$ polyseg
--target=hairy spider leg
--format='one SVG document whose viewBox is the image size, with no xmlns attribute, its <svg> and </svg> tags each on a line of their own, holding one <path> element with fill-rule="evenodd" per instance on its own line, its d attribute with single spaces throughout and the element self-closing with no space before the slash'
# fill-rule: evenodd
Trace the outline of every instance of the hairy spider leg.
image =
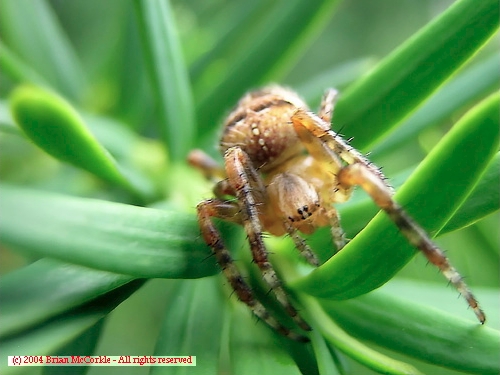
<svg viewBox="0 0 500 375">
<path fill-rule="evenodd" d="M 274 318 L 270 315 L 266 309 L 254 296 L 250 287 L 245 281 L 236 266 L 217 229 L 211 219 L 217 218 L 242 224 L 241 212 L 238 204 L 234 202 L 229 202 L 219 199 L 209 199 L 200 203 L 197 207 L 199 225 L 201 229 L 202 236 L 211 249 L 223 273 L 240 300 L 248 306 L 254 314 L 276 331 L 285 336 L 296 341 L 303 342 L 308 342 L 309 338 L 295 333 L 283 326 Z"/>
<path fill-rule="evenodd" d="M 331 122 L 336 102 L 339 94 L 337 90 L 330 88 L 325 91 L 325 92 L 322 98 L 318 115 L 327 123 L 330 124 Z"/>
<path fill-rule="evenodd" d="M 343 141 L 321 118 L 313 114 L 299 109 L 291 119 L 298 134 L 306 140 L 305 145 L 311 153 L 322 156 L 325 160 L 334 159 L 339 155 L 348 165 L 340 169 L 337 176 L 340 185 L 347 189 L 357 185 L 367 192 L 377 205 L 384 210 L 406 238 L 410 244 L 424 253 L 428 260 L 439 268 L 444 277 L 454 286 L 465 299 L 477 317 L 480 323 L 484 324 L 486 318 L 476 299 L 456 269 L 452 266 L 442 250 L 433 243 L 427 234 L 392 198 L 393 190 L 385 183 L 385 178 L 378 168 L 368 161 L 356 150 Z"/>
<path fill-rule="evenodd" d="M 289 222 L 285 221 L 284 226 L 286 231 L 293 241 L 297 250 L 306 260 L 310 264 L 316 267 L 319 266 L 319 260 L 306 241 Z M 340 219 L 337 211 L 333 209 L 325 209 L 325 216 L 328 216 L 331 229 L 331 235 L 337 252 L 341 250 L 346 245 L 347 241 L 344 231 L 340 225 Z"/>
<path fill-rule="evenodd" d="M 330 127 L 335 107 L 339 94 L 338 90 L 332 88 L 328 88 L 323 94 L 318 114 L 321 119 Z M 340 217 L 337 211 L 332 211 L 331 215 L 331 234 L 338 252 L 345 246 L 348 241 L 345 234 L 340 222 Z M 347 195 L 351 192 L 346 191 Z M 304 138 L 304 135 L 301 136 Z"/>
<path fill-rule="evenodd" d="M 339 212 L 332 207 L 326 208 L 331 230 L 331 235 L 335 246 L 338 252 L 345 246 L 348 241 L 340 222 Z M 322 97 L 318 115 L 323 120 L 323 124 L 327 124 L 327 128 L 330 129 L 330 125 L 339 93 L 336 89 L 328 88 L 324 93 Z M 312 157 L 317 160 L 324 160 L 322 153 L 318 154 L 316 151 L 317 147 L 312 147 L 307 145 L 313 144 L 317 141 L 312 138 L 311 132 L 305 130 L 303 127 L 294 125 L 295 131 Z M 325 172 L 335 176 L 342 166 L 341 159 L 335 156 L 329 160 L 328 167 L 324 168 Z M 337 187 L 338 191 L 337 197 L 343 196 L 339 201 L 346 201 L 350 196 L 352 189 L 350 188 Z M 299 119 L 305 111 L 299 109 L 292 118 Z M 299 241 L 294 240 L 296 245 L 299 250 Z"/>
<path fill-rule="evenodd" d="M 221 179 L 225 178 L 225 173 L 224 169 L 220 167 L 216 161 L 203 151 L 199 149 L 193 149 L 189 154 L 187 160 L 190 165 L 200 170 L 207 179 L 216 182 Z"/>
<path fill-rule="evenodd" d="M 292 239 L 294 243 L 296 248 L 302 256 L 306 259 L 308 263 L 316 267 L 319 266 L 319 261 L 315 254 L 306 242 L 305 239 L 300 236 L 295 228 L 286 221 L 284 223 L 285 229 L 288 234 Z"/>
<path fill-rule="evenodd" d="M 301 317 L 287 296 L 275 271 L 268 259 L 268 253 L 263 241 L 262 232 L 262 228 L 259 217 L 258 206 L 265 203 L 265 199 L 266 191 L 262 179 L 253 166 L 247 155 L 240 147 L 236 146 L 228 149 L 224 156 L 227 176 L 230 184 L 236 193 L 239 202 L 242 202 L 240 209 L 240 213 L 243 225 L 249 241 L 253 259 L 261 271 L 265 282 L 271 289 L 275 295 L 277 300 L 283 307 L 289 316 L 303 329 L 308 331 L 312 329 Z"/>
<path fill-rule="evenodd" d="M 196 149 L 191 151 L 188 157 L 188 161 L 190 165 L 200 170 L 205 177 L 209 180 L 213 180 L 217 177 L 227 178 L 224 170 L 221 172 L 216 161 L 203 151 L 198 149 Z M 285 229 L 294 242 L 297 249 L 302 256 L 313 266 L 319 266 L 319 262 L 316 256 L 312 250 L 307 244 L 305 240 L 298 234 L 298 231 L 285 221 L 284 223 Z M 213 190 L 216 197 L 221 198 L 226 195 L 231 195 L 235 197 L 236 193 L 230 185 L 228 179 L 218 181 Z M 342 240 L 343 236 L 343 230 L 338 236 L 341 240 L 336 240 L 335 243 L 339 249 L 345 245 L 345 240 Z M 334 222 L 338 222 L 338 218 L 335 214 Z"/>
<path fill-rule="evenodd" d="M 203 174 L 206 179 L 216 183 L 213 189 L 214 195 L 218 198 L 222 198 L 227 195 L 231 196 L 235 196 L 235 193 L 232 187 L 230 186 L 224 169 L 220 167 L 214 159 L 203 151 L 199 149 L 194 149 L 189 154 L 187 160 L 189 164 L 199 170 Z"/>
<path fill-rule="evenodd" d="M 218 177 L 225 179 L 218 181 L 214 188 L 214 194 L 219 198 L 206 200 L 198 205 L 198 218 L 204 240 L 211 248 L 226 278 L 235 291 L 240 301 L 248 305 L 255 315 L 281 334 L 296 341 L 305 342 L 310 341 L 307 337 L 295 333 L 283 326 L 271 316 L 262 304 L 254 297 L 250 287 L 244 280 L 240 272 L 234 264 L 230 253 L 225 246 L 218 231 L 211 221 L 214 217 L 224 220 L 234 222 L 244 226 L 244 221 L 242 217 L 242 210 L 236 202 L 229 202 L 222 199 L 225 195 L 237 196 L 237 193 L 227 178 L 225 170 L 221 170 L 215 161 L 207 154 L 201 150 L 195 149 L 188 155 L 188 162 L 203 173 L 207 179 L 214 180 Z M 305 241 L 296 232 L 295 228 L 290 228 L 289 232 L 296 243 L 299 250 L 311 264 L 318 265 L 317 259 Z M 254 171 L 250 173 L 251 178 L 261 192 L 264 187 L 258 174 Z M 301 321 L 301 326 L 307 330 L 311 328 Z"/>
<path fill-rule="evenodd" d="M 331 159 L 335 160 L 342 159 L 345 163 L 350 164 L 359 163 L 364 165 L 374 174 L 379 177 L 387 188 L 391 191 L 391 196 L 394 190 L 386 183 L 386 179 L 378 167 L 377 167 L 355 148 L 351 146 L 339 135 L 332 130 L 330 123 L 322 120 L 322 118 L 311 112 L 308 112 L 302 109 L 298 109 L 292 117 L 292 121 L 296 131 L 303 141 L 310 154 L 327 155 L 327 160 Z"/>
<path fill-rule="evenodd" d="M 344 230 L 341 226 L 339 213 L 335 210 L 329 211 L 331 231 L 331 235 L 334 243 L 337 249 L 337 252 L 341 250 L 347 243 L 348 241 L 345 234 Z"/>
</svg>

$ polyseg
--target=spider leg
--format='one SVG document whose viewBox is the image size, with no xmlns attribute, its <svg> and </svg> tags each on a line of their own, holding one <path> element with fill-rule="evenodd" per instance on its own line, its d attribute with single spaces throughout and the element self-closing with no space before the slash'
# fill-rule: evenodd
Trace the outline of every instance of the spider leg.
<svg viewBox="0 0 500 375">
<path fill-rule="evenodd" d="M 372 198 L 379 207 L 385 211 L 401 232 L 413 246 L 422 251 L 429 261 L 439 268 L 444 277 L 452 284 L 466 300 L 468 304 L 473 310 L 482 325 L 485 321 L 485 314 L 481 309 L 476 299 L 458 272 L 450 263 L 444 252 L 433 243 L 425 231 L 418 225 L 413 220 L 392 198 L 392 194 L 387 189 L 384 183 L 365 166 L 361 164 L 357 163 L 345 167 L 339 174 L 339 183 L 351 186 L 358 185 L 364 189 Z"/>
<path fill-rule="evenodd" d="M 193 149 L 189 154 L 187 158 L 188 163 L 202 172 L 205 177 L 209 180 L 217 181 L 217 179 L 221 179 L 225 178 L 225 173 L 224 169 L 220 167 L 216 161 L 203 151 L 199 149 Z"/>
<path fill-rule="evenodd" d="M 215 185 L 213 189 L 214 195 L 219 198 L 222 198 L 227 195 L 234 196 L 235 192 L 229 184 L 224 169 L 220 167 L 216 161 L 203 151 L 199 149 L 194 149 L 188 154 L 187 160 L 189 164 L 202 172 L 206 179 L 215 182 Z"/>
<path fill-rule="evenodd" d="M 385 177 L 378 168 L 356 149 L 351 146 L 338 134 L 331 130 L 330 123 L 325 122 L 319 117 L 313 113 L 299 109 L 292 117 L 292 121 L 296 132 L 303 142 L 309 153 L 319 160 L 331 160 L 336 162 L 339 166 L 338 171 L 341 166 L 338 161 L 339 158 L 348 164 L 360 163 L 366 166 L 373 174 L 377 176 L 383 181 L 385 186 L 392 192 L 392 188 L 385 183 Z"/>
<path fill-rule="evenodd" d="M 283 326 L 274 318 L 269 313 L 266 309 L 254 296 L 250 287 L 245 281 L 234 263 L 230 253 L 224 243 L 218 230 L 212 222 L 212 218 L 218 218 L 229 221 L 241 223 L 242 221 L 239 204 L 233 202 L 229 202 L 219 199 L 211 199 L 201 202 L 197 207 L 198 215 L 198 219 L 202 234 L 205 241 L 210 247 L 225 276 L 240 300 L 250 307 L 254 314 L 279 333 L 296 341 L 305 342 L 309 341 L 306 337 L 295 333 Z"/>
<path fill-rule="evenodd" d="M 300 137 L 305 139 L 304 143 L 308 150 L 324 160 L 336 160 L 338 154 L 347 165 L 339 169 L 337 175 L 340 186 L 347 189 L 357 185 L 364 189 L 381 209 L 385 211 L 411 245 L 422 251 L 429 261 L 438 267 L 444 276 L 459 292 L 465 299 L 476 315 L 479 321 L 483 324 L 486 318 L 476 299 L 456 269 L 452 266 L 442 250 L 433 243 L 426 232 L 392 199 L 393 191 L 386 183 L 382 173 L 358 151 L 351 147 L 334 132 L 329 127 L 324 121 L 315 115 L 299 109 L 292 119 L 295 128 Z"/>
<path fill-rule="evenodd" d="M 249 241 L 253 259 L 261 271 L 264 280 L 273 291 L 278 301 L 284 308 L 289 316 L 304 330 L 311 330 L 310 326 L 301 318 L 297 311 L 288 298 L 274 269 L 268 259 L 268 253 L 263 241 L 262 234 L 263 231 L 259 217 L 258 209 L 258 205 L 264 203 L 266 191 L 262 180 L 255 169 L 252 165 L 246 153 L 240 147 L 232 147 L 227 150 L 224 156 L 227 175 L 229 182 L 234 189 L 238 200 L 242 203 L 240 209 L 243 225 Z"/>
<path fill-rule="evenodd" d="M 334 110 L 335 104 L 337 100 L 339 94 L 337 90 L 332 88 L 328 88 L 325 92 L 322 98 L 319 111 L 319 115 L 323 121 L 329 124 L 331 123 L 332 117 Z"/>
<path fill-rule="evenodd" d="M 345 246 L 347 242 L 344 230 L 341 226 L 338 212 L 332 207 L 330 208 L 321 208 L 322 215 L 327 218 L 331 229 L 331 236 L 338 252 Z M 283 222 L 286 230 L 294 242 L 296 248 L 303 257 L 313 266 L 319 266 L 319 260 L 312 250 L 298 232 L 298 230 L 291 225 L 288 221 Z"/>
<path fill-rule="evenodd" d="M 294 243 L 296 248 L 299 252 L 308 262 L 310 264 L 316 267 L 319 266 L 319 261 L 318 259 L 312 250 L 307 244 L 305 240 L 299 235 L 297 230 L 285 220 L 284 225 L 287 233 L 292 239 Z"/>
<path fill-rule="evenodd" d="M 331 234 L 332 237 L 337 249 L 337 252 L 341 250 L 348 242 L 344 231 L 340 224 L 340 218 L 338 212 L 332 207 L 328 211 L 328 215 L 330 220 Z"/>
</svg>

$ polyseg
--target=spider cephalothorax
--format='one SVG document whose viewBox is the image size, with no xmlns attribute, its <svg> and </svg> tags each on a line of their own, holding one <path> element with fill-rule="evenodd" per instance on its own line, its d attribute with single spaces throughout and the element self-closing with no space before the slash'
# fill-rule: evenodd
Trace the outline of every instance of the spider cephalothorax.
<svg viewBox="0 0 500 375">
<path fill-rule="evenodd" d="M 330 89 L 325 92 L 318 115 L 309 111 L 306 104 L 292 91 L 276 85 L 246 94 L 226 119 L 219 147 L 224 157 L 224 168 L 218 167 L 216 162 L 201 151 L 195 150 L 189 156 L 190 163 L 203 171 L 208 178 L 219 178 L 214 189 L 216 198 L 205 200 L 198 205 L 198 218 L 203 238 L 211 248 L 226 277 L 241 301 L 247 304 L 259 318 L 281 333 L 295 340 L 306 341 L 305 337 L 287 329 L 274 318 L 255 297 L 233 262 L 230 254 L 211 218 L 218 218 L 243 225 L 248 237 L 253 258 L 262 273 L 264 280 L 273 291 L 278 301 L 302 329 L 310 330 L 309 326 L 299 315 L 286 294 L 268 258 L 268 252 L 263 241 L 263 232 L 278 236 L 288 234 L 293 240 L 300 253 L 313 265 L 318 265 L 318 260 L 299 233 L 310 234 L 320 227 L 329 226 L 338 251 L 347 243 L 334 204 L 348 200 L 353 187 L 357 185 L 363 188 L 381 209 L 385 211 L 412 245 L 422 251 L 425 255 L 463 295 L 481 323 L 485 321 L 484 314 L 459 274 L 450 264 L 444 254 L 429 238 L 425 231 L 412 220 L 392 198 L 392 190 L 379 170 L 360 153 L 349 145 L 329 127 L 337 91 Z"/>
</svg>

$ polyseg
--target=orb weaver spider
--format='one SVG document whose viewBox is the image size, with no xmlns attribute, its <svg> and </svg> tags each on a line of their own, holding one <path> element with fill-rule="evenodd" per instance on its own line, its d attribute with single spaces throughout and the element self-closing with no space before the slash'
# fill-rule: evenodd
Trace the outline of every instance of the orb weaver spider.
<svg viewBox="0 0 500 375">
<path fill-rule="evenodd" d="M 226 119 L 219 147 L 224 159 L 224 168 L 202 151 L 193 149 L 188 158 L 189 163 L 202 171 L 206 177 L 217 181 L 214 188 L 215 198 L 205 200 L 197 206 L 198 219 L 204 241 L 208 244 L 228 281 L 240 300 L 249 306 L 255 315 L 281 334 L 298 341 L 309 341 L 306 337 L 287 328 L 271 315 L 255 296 L 237 268 L 212 219 L 217 218 L 242 225 L 248 238 L 253 259 L 262 273 L 263 279 L 289 316 L 305 331 L 311 330 L 310 326 L 300 315 L 288 297 L 268 257 L 268 252 L 263 241 L 263 231 L 275 236 L 290 235 L 300 253 L 311 265 L 318 266 L 317 258 L 299 233 L 310 234 L 320 227 L 329 226 L 334 243 L 339 251 L 346 245 L 345 235 L 340 225 L 339 215 L 333 204 L 348 200 L 354 187 L 359 185 L 389 217 L 413 246 L 423 252 L 429 261 L 434 264 L 465 299 L 481 323 L 485 323 L 485 316 L 473 294 L 442 251 L 430 239 L 427 233 L 392 199 L 393 191 L 378 168 L 331 129 L 330 124 L 338 91 L 330 89 L 324 93 L 318 115 L 310 112 L 306 104 L 294 91 L 278 86 L 269 86 L 245 95 Z"/>
</svg>

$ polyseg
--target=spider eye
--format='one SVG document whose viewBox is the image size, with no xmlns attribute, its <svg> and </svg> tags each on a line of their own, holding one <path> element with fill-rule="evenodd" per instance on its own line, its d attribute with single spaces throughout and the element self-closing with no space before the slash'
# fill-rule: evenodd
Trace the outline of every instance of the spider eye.
<svg viewBox="0 0 500 375">
<path fill-rule="evenodd" d="M 277 202 L 277 211 L 282 213 L 284 218 L 286 218 L 293 223 L 305 220 L 313 215 L 315 211 L 319 206 L 319 199 L 316 189 L 298 175 L 287 173 L 282 173 L 275 176 L 271 182 L 268 189 L 270 201 Z"/>
</svg>

